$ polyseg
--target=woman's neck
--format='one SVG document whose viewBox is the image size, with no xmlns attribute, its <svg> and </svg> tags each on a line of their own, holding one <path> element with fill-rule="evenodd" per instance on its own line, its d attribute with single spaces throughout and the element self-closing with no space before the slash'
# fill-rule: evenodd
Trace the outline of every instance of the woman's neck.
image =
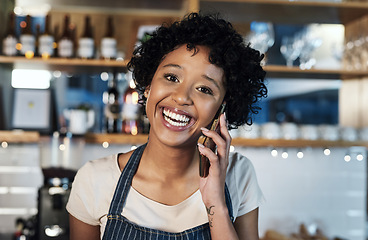
<svg viewBox="0 0 368 240">
<path fill-rule="evenodd" d="M 174 147 L 158 143 L 155 141 L 149 141 L 146 147 L 141 160 L 143 164 L 149 165 L 151 169 L 160 174 L 160 176 L 169 178 L 172 177 L 183 177 L 190 173 L 195 166 L 197 166 L 198 160 L 198 151 L 195 146 Z"/>
<path fill-rule="evenodd" d="M 141 159 L 138 169 L 133 179 L 132 186 L 143 195 L 153 200 L 163 204 L 172 205 L 178 204 L 193 194 L 199 187 L 199 173 L 198 169 L 199 159 L 199 154 L 197 149 L 195 143 L 187 146 L 183 145 L 179 147 L 169 146 L 159 141 L 155 141 L 154 137 L 150 137 Z"/>
</svg>

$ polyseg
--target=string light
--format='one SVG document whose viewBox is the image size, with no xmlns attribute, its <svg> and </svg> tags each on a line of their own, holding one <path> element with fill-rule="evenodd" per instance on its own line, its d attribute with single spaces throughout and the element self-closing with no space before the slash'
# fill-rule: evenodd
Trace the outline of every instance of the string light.
<svg viewBox="0 0 368 240">
<path fill-rule="evenodd" d="M 331 150 L 329 148 L 325 148 L 323 152 L 325 156 L 329 156 L 331 154 Z"/>
<path fill-rule="evenodd" d="M 364 157 L 361 153 L 357 155 L 356 158 L 358 161 L 362 161 L 364 158 Z"/>
<path fill-rule="evenodd" d="M 350 147 L 346 155 L 345 156 L 344 160 L 347 162 L 348 162 L 354 159 L 360 162 L 364 160 L 365 159 L 365 155 L 366 149 L 365 147 L 357 146 L 352 146 L 354 147 Z"/>
<path fill-rule="evenodd" d="M 7 148 L 8 147 L 8 143 L 5 141 L 4 140 L 1 144 L 2 148 Z"/>
<path fill-rule="evenodd" d="M 285 150 L 284 150 L 281 155 L 283 159 L 284 157 L 284 159 L 288 158 L 288 152 Z"/>
<path fill-rule="evenodd" d="M 109 143 L 105 141 L 105 142 L 102 143 L 102 147 L 106 149 L 107 148 L 109 147 Z"/>
<path fill-rule="evenodd" d="M 344 157 L 344 159 L 346 162 L 350 162 L 351 160 L 351 156 L 348 154 L 347 153 Z"/>
<path fill-rule="evenodd" d="M 271 154 L 273 157 L 277 157 L 278 153 L 279 152 L 275 149 L 273 149 L 271 150 Z"/>
<path fill-rule="evenodd" d="M 304 154 L 300 148 L 297 153 L 297 157 L 300 159 L 304 157 Z"/>
</svg>

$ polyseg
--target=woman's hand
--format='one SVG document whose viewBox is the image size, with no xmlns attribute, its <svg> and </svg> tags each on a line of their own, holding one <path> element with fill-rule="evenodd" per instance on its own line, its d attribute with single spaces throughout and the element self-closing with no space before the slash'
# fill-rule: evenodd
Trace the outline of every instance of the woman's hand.
<svg viewBox="0 0 368 240">
<path fill-rule="evenodd" d="M 200 183 L 200 189 L 202 196 L 203 201 L 209 212 L 209 208 L 215 208 L 226 207 L 224 188 L 225 184 L 226 172 L 229 161 L 229 152 L 231 140 L 231 137 L 227 129 L 225 114 L 220 115 L 220 133 L 203 128 L 202 129 L 203 134 L 211 139 L 217 146 L 217 154 L 210 149 L 200 144 L 198 146 L 200 153 L 208 158 L 210 162 L 209 175 L 205 178 L 201 178 Z"/>
<path fill-rule="evenodd" d="M 232 223 L 230 219 L 228 209 L 226 205 L 225 194 L 225 183 L 227 168 L 229 161 L 229 152 L 231 140 L 231 137 L 227 129 L 227 125 L 224 113 L 220 117 L 220 135 L 215 131 L 211 131 L 207 129 L 201 129 L 204 135 L 212 139 L 217 146 L 217 154 L 210 149 L 202 145 L 198 147 L 201 154 L 205 155 L 209 159 L 210 163 L 209 173 L 207 177 L 200 179 L 200 190 L 202 195 L 202 199 L 206 207 L 211 233 L 211 238 L 214 240 L 221 239 L 237 240 L 239 239 Z"/>
</svg>

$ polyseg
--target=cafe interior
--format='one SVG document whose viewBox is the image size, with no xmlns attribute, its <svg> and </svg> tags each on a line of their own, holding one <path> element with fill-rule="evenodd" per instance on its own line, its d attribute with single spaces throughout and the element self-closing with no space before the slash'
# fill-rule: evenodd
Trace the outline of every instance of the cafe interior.
<svg viewBox="0 0 368 240">
<path fill-rule="evenodd" d="M 28 15 L 32 18 L 31 29 L 36 37 L 44 32 L 48 23 L 55 42 L 62 34 L 65 16 L 69 15 L 75 43 L 83 36 L 86 16 L 89 16 L 95 46 L 93 56 L 86 58 L 75 55 L 69 59 L 40 53 L 7 55 L 5 43 L 0 48 L 0 239 L 69 239 L 68 215 L 65 208 L 76 171 L 88 161 L 115 153 L 129 151 L 146 142 L 150 126 L 140 110 L 134 128 L 112 132 L 106 128 L 105 119 L 106 95 L 113 84 L 121 99 L 120 107 L 128 106 L 127 96 L 132 78 L 126 67 L 135 45 L 163 22 L 172 22 L 192 11 L 217 12 L 230 21 L 252 47 L 264 54 L 263 67 L 266 72 L 266 82 L 268 97 L 259 103 L 260 111 L 254 118 L 253 125 L 231 130 L 232 142 L 230 151 L 237 151 L 251 160 L 265 199 L 259 209 L 259 237 L 265 240 L 324 239 L 368 240 L 367 203 L 368 94 L 368 1 L 362 0 L 149 0 L 122 1 L 106 0 L 0 0 L 0 37 L 5 39 L 10 14 L 14 14 L 15 35 L 21 35 Z M 102 43 L 107 27 L 105 23 L 109 17 L 113 18 L 116 47 L 111 59 L 103 59 Z"/>
</svg>

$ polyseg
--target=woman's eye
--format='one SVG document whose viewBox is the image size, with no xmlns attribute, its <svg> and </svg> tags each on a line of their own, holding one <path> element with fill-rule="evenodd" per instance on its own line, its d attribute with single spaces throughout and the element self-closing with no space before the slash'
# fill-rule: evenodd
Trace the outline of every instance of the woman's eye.
<svg viewBox="0 0 368 240">
<path fill-rule="evenodd" d="M 199 87 L 198 90 L 203 93 L 213 95 L 213 93 L 211 89 L 206 87 Z"/>
<path fill-rule="evenodd" d="M 173 82 L 178 82 L 179 81 L 176 75 L 170 74 L 166 74 L 164 75 L 167 80 Z"/>
</svg>

